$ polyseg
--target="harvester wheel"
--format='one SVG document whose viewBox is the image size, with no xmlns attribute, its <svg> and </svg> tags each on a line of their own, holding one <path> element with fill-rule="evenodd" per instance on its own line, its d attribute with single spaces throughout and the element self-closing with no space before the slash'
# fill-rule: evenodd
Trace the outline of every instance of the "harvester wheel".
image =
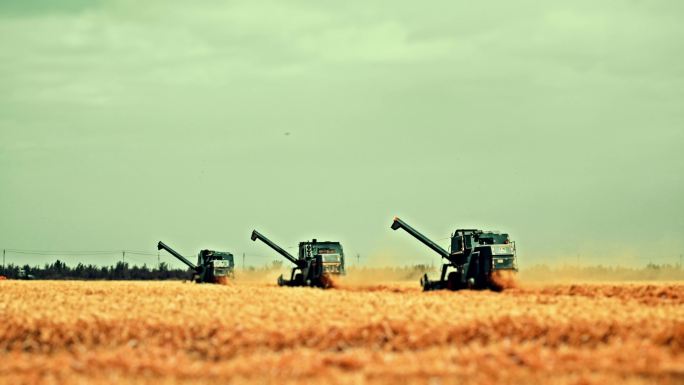
<svg viewBox="0 0 684 385">
<path fill-rule="evenodd" d="M 331 276 L 327 274 L 323 274 L 320 279 L 320 287 L 324 289 L 326 289 L 334 287 L 334 281 L 333 281 Z"/>
<path fill-rule="evenodd" d="M 423 291 L 428 291 L 431 289 L 430 286 L 430 282 L 427 274 L 424 274 L 420 281 L 420 284 L 423 289 Z"/>
<path fill-rule="evenodd" d="M 461 276 L 460 272 L 452 272 L 448 274 L 447 279 L 447 289 L 452 291 L 459 290 L 461 287 Z"/>
<path fill-rule="evenodd" d="M 488 288 L 492 291 L 496 292 L 500 292 L 503 291 L 504 287 L 501 283 L 491 278 L 490 279 L 488 282 Z"/>
<path fill-rule="evenodd" d="M 293 283 L 294 283 L 297 285 L 303 285 L 304 283 L 304 278 L 303 274 L 299 273 L 295 275 Z"/>
</svg>

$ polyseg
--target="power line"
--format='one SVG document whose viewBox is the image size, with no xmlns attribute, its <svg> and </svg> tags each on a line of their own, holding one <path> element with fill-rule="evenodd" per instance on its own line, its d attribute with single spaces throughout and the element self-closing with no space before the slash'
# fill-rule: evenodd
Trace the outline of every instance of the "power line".
<svg viewBox="0 0 684 385">
<path fill-rule="evenodd" d="M 135 262 L 146 264 L 146 262 L 141 260 L 140 259 L 128 256 L 128 258 Z"/>
<path fill-rule="evenodd" d="M 122 250 L 127 254 L 139 255 L 144 256 L 158 256 L 159 253 L 154 253 L 138 252 L 127 250 Z"/>
<path fill-rule="evenodd" d="M 31 252 L 40 253 L 103 253 L 120 252 L 120 250 L 42 250 L 20 249 L 14 249 L 8 248 L 7 251 L 33 253 Z"/>
<path fill-rule="evenodd" d="M 4 249 L 8 253 L 22 254 L 29 255 L 36 255 L 59 256 L 84 256 L 107 255 L 117 255 L 121 253 L 149 256 L 155 256 L 158 254 L 143 251 L 131 250 L 115 250 L 107 251 L 103 250 L 89 251 L 85 250 L 75 251 L 58 251 L 36 250 L 12 249 Z"/>
<path fill-rule="evenodd" d="M 10 249 L 5 249 L 9 253 L 31 255 L 59 256 L 83 256 L 106 255 L 113 255 L 118 254 L 122 251 L 115 251 L 105 252 L 101 251 L 95 252 L 61 252 L 33 251 L 29 251 Z"/>
<path fill-rule="evenodd" d="M 152 252 L 152 253 L 142 250 L 132 250 L 131 250 L 126 249 L 121 251 L 125 251 L 127 253 L 137 254 L 144 255 L 157 255 L 157 253 Z"/>
</svg>

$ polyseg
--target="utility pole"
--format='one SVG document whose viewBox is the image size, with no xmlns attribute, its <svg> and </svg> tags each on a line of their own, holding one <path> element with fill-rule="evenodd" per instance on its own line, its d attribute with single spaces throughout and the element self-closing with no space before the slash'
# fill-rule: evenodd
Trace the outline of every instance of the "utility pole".
<svg viewBox="0 0 684 385">
<path fill-rule="evenodd" d="M 357 253 L 357 266 L 361 265 L 360 264 L 360 255 L 361 254 Z"/>
<path fill-rule="evenodd" d="M 122 262 L 125 266 L 125 251 L 122 251 Z"/>
<path fill-rule="evenodd" d="M 2 271 L 4 275 L 5 269 L 5 255 L 6 251 L 7 250 L 3 249 L 3 254 Z M 681 259 L 681 254 L 680 256 L 680 261 Z M 681 266 L 681 263 L 680 264 Z"/>
<path fill-rule="evenodd" d="M 158 263 L 158 269 L 160 269 L 160 254 L 158 251 L 157 255 Z"/>
<path fill-rule="evenodd" d="M 243 251 L 242 260 L 242 268 L 244 272 L 245 270 L 245 254 Z"/>
</svg>

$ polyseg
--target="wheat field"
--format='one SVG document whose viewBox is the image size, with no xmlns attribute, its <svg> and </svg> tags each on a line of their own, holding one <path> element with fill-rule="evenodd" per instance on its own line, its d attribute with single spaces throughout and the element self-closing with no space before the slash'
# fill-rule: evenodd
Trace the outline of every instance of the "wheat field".
<svg viewBox="0 0 684 385">
<path fill-rule="evenodd" d="M 684 384 L 684 284 L 639 284 L 526 285 L 501 292 L 420 292 L 415 281 L 372 285 L 338 285 L 336 289 L 281 288 L 269 283 L 234 282 L 224 286 L 171 282 L 112 282 L 0 281 L 0 384 L 115 384 L 126 383 L 157 384 L 196 384 L 219 383 L 246 384 L 535 384 Z"/>
</svg>

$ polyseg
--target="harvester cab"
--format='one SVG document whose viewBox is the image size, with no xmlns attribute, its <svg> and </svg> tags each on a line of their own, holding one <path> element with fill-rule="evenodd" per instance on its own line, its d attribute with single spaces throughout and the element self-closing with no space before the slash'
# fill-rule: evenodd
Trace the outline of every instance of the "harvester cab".
<svg viewBox="0 0 684 385">
<path fill-rule="evenodd" d="M 515 243 L 510 241 L 508 234 L 474 229 L 458 229 L 451 235 L 451 249 L 447 251 L 400 219 L 395 217 L 391 227 L 394 231 L 401 228 L 437 253 L 449 262 L 443 264 L 440 279 L 436 281 L 431 281 L 426 273 L 421 280 L 421 285 L 425 291 L 443 289 L 458 290 L 467 288 L 501 290 L 502 288 L 494 276 L 500 271 L 506 271 L 517 272 L 517 263 Z"/>
<path fill-rule="evenodd" d="M 296 258 L 276 244 L 255 230 L 254 230 L 251 236 L 252 241 L 259 239 L 295 265 L 291 273 L 290 279 L 286 279 L 281 275 L 278 279 L 278 286 L 307 286 L 324 288 L 328 288 L 332 286 L 332 276 L 345 275 L 345 265 L 343 249 L 339 242 L 330 242 L 313 240 L 299 243 L 299 248 L 298 258 Z"/>
<path fill-rule="evenodd" d="M 27 272 L 28 271 L 23 268 L 20 268 L 17 275 L 17 279 L 24 280 L 33 280 L 35 277 Z"/>
<path fill-rule="evenodd" d="M 228 278 L 234 278 L 234 261 L 233 254 L 226 252 L 222 252 L 211 250 L 201 250 L 198 255 L 197 266 L 162 242 L 160 241 L 157 246 L 158 250 L 165 250 L 185 264 L 193 270 L 192 280 L 198 283 L 222 283 L 226 282 Z"/>
</svg>

